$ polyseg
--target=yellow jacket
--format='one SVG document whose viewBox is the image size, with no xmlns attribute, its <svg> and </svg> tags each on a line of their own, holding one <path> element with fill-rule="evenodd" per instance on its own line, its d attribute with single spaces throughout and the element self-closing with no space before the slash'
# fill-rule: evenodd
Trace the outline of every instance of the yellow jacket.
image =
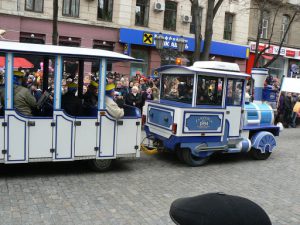
<svg viewBox="0 0 300 225">
<path fill-rule="evenodd" d="M 293 112 L 299 113 L 300 111 L 300 102 L 299 101 L 295 103 L 293 110 Z"/>
</svg>

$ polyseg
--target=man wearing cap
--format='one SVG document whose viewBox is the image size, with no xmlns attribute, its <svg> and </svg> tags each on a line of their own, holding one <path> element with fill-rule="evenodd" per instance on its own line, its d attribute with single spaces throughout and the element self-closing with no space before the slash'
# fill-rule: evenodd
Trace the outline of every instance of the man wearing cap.
<svg viewBox="0 0 300 225">
<path fill-rule="evenodd" d="M 113 73 L 112 72 L 108 72 L 106 77 L 107 79 L 107 84 L 114 84 L 115 81 L 115 77 Z"/>
<path fill-rule="evenodd" d="M 65 112 L 69 115 L 74 116 L 78 116 L 82 115 L 82 103 L 80 99 L 75 96 L 77 89 L 77 84 L 72 82 L 73 83 L 68 83 L 68 88 L 67 93 L 65 93 L 62 97 L 62 101 L 61 105 Z"/>
<path fill-rule="evenodd" d="M 111 83 L 106 85 L 106 93 L 105 100 L 106 108 L 109 114 L 115 118 L 115 119 L 119 119 L 124 116 L 124 109 L 119 107 L 115 101 L 113 99 L 115 95 L 114 91 L 115 85 Z"/>
<path fill-rule="evenodd" d="M 32 95 L 28 89 L 22 86 L 24 75 L 24 73 L 19 71 L 14 71 L 14 108 L 20 113 L 27 116 L 32 116 L 32 109 L 36 108 L 36 100 L 34 96 Z"/>
<path fill-rule="evenodd" d="M 98 83 L 95 81 L 91 81 L 90 85 L 88 87 L 87 91 L 84 95 L 83 97 L 84 101 L 83 105 L 84 113 L 87 116 L 96 116 L 97 114 L 98 95 Z"/>
</svg>

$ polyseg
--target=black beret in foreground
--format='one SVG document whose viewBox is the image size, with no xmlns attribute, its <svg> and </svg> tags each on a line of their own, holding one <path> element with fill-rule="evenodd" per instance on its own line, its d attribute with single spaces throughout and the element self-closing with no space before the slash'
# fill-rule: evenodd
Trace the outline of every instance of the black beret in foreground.
<svg viewBox="0 0 300 225">
<path fill-rule="evenodd" d="M 227 195 L 223 193 L 210 193 L 202 195 L 186 198 L 181 198 L 176 200 L 171 204 L 170 211 L 170 215 L 172 219 L 175 224 L 180 225 L 271 225 L 271 221 L 266 213 L 260 206 L 253 202 L 245 198 L 237 196 Z"/>
</svg>

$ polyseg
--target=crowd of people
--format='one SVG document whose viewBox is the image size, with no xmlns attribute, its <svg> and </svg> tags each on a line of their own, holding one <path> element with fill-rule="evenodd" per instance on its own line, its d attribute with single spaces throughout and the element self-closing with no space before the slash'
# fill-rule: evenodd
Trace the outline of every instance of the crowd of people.
<svg viewBox="0 0 300 225">
<path fill-rule="evenodd" d="M 288 92 L 280 92 L 280 83 L 278 79 L 279 78 L 275 78 L 271 75 L 269 75 L 266 79 L 264 85 L 265 88 L 268 88 L 273 90 L 277 92 L 279 95 L 277 98 L 276 107 L 277 105 L 277 112 L 275 120 L 276 125 L 278 122 L 282 123 L 285 128 L 291 128 L 289 127 L 295 128 L 297 124 L 297 118 L 300 118 L 300 94 L 296 93 Z"/>
<path fill-rule="evenodd" d="M 32 73 L 19 70 L 14 72 L 14 106 L 19 113 L 28 116 L 52 116 L 53 112 L 54 82 L 54 78 L 49 78 L 48 81 L 49 86 L 47 91 L 42 91 L 42 81 L 37 79 L 37 77 Z M 106 96 L 117 104 L 119 108 L 123 108 L 124 104 L 136 107 L 141 110 L 146 100 L 158 99 L 159 79 L 147 78 L 137 71 L 135 76 L 131 77 L 131 79 L 118 73 L 108 72 L 106 78 Z M 78 76 L 65 73 L 62 82 L 62 89 L 61 108 L 68 114 L 72 116 L 97 116 L 98 100 L 98 80 L 97 76 L 90 75 L 89 83 L 83 83 L 82 93 L 79 93 L 78 86 Z M 4 87 L 3 75 L 2 73 L 0 85 L 1 96 L 0 110 L 4 112 L 4 93 L 1 91 Z M 107 108 L 113 103 L 109 100 L 105 99 Z M 116 117 L 120 117 L 120 113 L 117 113 Z M 45 93 L 47 97 L 45 101 Z"/>
</svg>

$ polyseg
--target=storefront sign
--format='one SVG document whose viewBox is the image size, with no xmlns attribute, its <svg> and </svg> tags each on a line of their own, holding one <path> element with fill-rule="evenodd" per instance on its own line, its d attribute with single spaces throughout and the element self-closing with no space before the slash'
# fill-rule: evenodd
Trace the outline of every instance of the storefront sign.
<svg viewBox="0 0 300 225">
<path fill-rule="evenodd" d="M 155 47 L 156 41 L 155 43 L 155 38 L 160 33 L 154 32 L 125 28 L 120 28 L 120 42 L 123 43 L 138 45 Z M 247 49 L 249 47 L 238 45 L 212 41 L 211 48 L 211 54 L 216 55 L 225 56 L 244 59 L 248 58 Z M 164 39 L 164 48 L 172 48 L 177 49 L 177 40 L 181 37 L 176 35 L 166 34 L 163 33 Z M 193 52 L 194 50 L 195 42 L 194 38 L 184 37 L 186 41 L 185 50 Z"/>
<path fill-rule="evenodd" d="M 279 50 L 279 48 L 280 50 L 280 55 L 285 57 L 290 58 L 300 59 L 299 49 L 295 49 L 283 47 L 280 49 L 280 48 L 279 46 L 273 45 L 268 46 L 268 44 L 260 43 L 258 47 L 258 51 L 260 52 L 264 50 L 266 48 L 268 47 L 268 50 L 267 48 L 265 52 L 267 54 L 275 55 L 278 54 Z M 256 44 L 255 42 L 250 42 L 250 50 L 251 52 L 255 52 Z"/>
</svg>

